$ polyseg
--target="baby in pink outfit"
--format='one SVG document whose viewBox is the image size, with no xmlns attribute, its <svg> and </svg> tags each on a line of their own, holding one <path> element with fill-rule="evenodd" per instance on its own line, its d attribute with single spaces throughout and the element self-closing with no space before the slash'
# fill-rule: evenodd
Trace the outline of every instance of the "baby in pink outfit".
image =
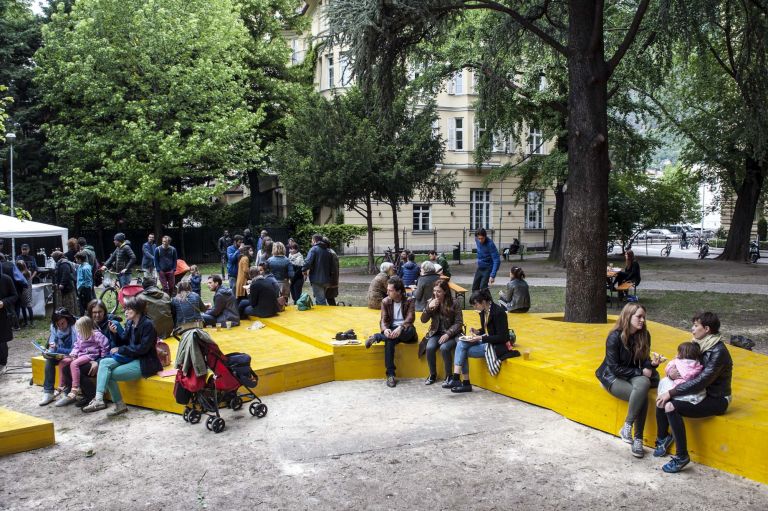
<svg viewBox="0 0 768 511">
<path fill-rule="evenodd" d="M 691 342 L 687 342 L 679 344 L 677 357 L 668 362 L 665 368 L 666 377 L 661 379 L 658 386 L 657 394 L 660 395 L 684 382 L 689 381 L 699 375 L 703 371 L 703 366 L 699 360 L 701 353 L 698 344 Z M 700 393 L 675 396 L 675 400 L 683 400 L 696 404 L 702 401 L 706 395 L 706 390 L 699 392 Z M 676 369 L 680 377 L 672 380 L 669 376 L 672 367 Z"/>
</svg>

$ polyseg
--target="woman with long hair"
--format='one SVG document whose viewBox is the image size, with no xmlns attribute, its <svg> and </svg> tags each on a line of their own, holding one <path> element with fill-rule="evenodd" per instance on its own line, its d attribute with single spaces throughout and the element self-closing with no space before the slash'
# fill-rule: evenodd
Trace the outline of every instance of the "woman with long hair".
<svg viewBox="0 0 768 511">
<path fill-rule="evenodd" d="M 639 458 L 644 457 L 643 434 L 648 407 L 648 392 L 652 384 L 652 378 L 658 385 L 658 375 L 656 368 L 660 362 L 659 357 L 650 358 L 651 337 L 646 327 L 646 308 L 638 303 L 628 303 L 622 311 L 614 327 L 608 335 L 606 343 L 606 355 L 596 374 L 604 388 L 614 396 L 629 403 L 625 422 L 619 433 L 622 440 L 630 444 L 632 455 Z"/>
<path fill-rule="evenodd" d="M 428 302 L 421 315 L 421 322 L 425 323 L 431 320 L 430 328 L 426 336 L 426 355 L 430 373 L 424 385 L 432 385 L 437 380 L 436 363 L 436 353 L 439 348 L 444 364 L 446 383 L 449 379 L 451 374 L 451 367 L 453 356 L 453 351 L 457 343 L 457 337 L 462 333 L 463 321 L 463 316 L 460 304 L 453 300 L 447 280 L 438 279 L 433 288 L 433 298 Z"/>
</svg>

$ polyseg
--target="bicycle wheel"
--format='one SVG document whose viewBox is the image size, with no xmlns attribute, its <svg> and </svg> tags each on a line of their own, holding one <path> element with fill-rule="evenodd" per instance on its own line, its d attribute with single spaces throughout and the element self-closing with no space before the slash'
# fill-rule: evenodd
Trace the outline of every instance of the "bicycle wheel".
<svg viewBox="0 0 768 511">
<path fill-rule="evenodd" d="M 384 257 L 383 256 L 379 256 L 375 258 L 374 263 L 375 268 L 379 269 L 381 265 L 384 261 Z"/>
<path fill-rule="evenodd" d="M 119 304 L 118 299 L 118 292 L 116 288 L 112 287 L 106 287 L 102 292 L 99 298 L 103 302 L 107 308 L 107 312 L 111 314 L 115 314 L 117 310 Z"/>
</svg>

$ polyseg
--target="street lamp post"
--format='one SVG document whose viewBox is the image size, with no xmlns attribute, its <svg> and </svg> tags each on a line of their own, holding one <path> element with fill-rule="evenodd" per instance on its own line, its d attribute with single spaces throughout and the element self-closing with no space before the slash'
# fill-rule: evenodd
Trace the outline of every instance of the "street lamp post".
<svg viewBox="0 0 768 511">
<path fill-rule="evenodd" d="M 11 217 L 15 217 L 14 206 L 14 170 L 13 166 L 14 160 L 14 144 L 16 137 L 15 133 L 10 132 L 6 134 L 6 139 L 10 145 L 10 177 L 9 181 L 10 187 L 10 209 Z M 12 236 L 12 247 L 11 260 L 15 260 L 15 238 Z"/>
</svg>

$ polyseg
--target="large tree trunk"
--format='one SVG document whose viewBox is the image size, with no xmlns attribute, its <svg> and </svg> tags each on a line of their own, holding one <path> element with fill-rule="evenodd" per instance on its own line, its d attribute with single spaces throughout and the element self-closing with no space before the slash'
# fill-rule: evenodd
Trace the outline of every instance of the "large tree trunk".
<svg viewBox="0 0 768 511">
<path fill-rule="evenodd" d="M 554 232 L 548 260 L 555 263 L 562 263 L 563 259 L 564 233 L 564 207 L 565 195 L 563 189 L 563 184 L 558 182 L 555 189 Z"/>
<path fill-rule="evenodd" d="M 739 188 L 736 192 L 737 199 L 734 208 L 727 240 L 723 253 L 716 259 L 731 261 L 746 261 L 748 254 L 748 246 L 752 227 L 757 207 L 767 173 L 756 160 L 748 157 L 745 162 L 745 176 Z"/>
<path fill-rule="evenodd" d="M 390 201 L 390 206 L 392 210 L 393 228 L 393 241 L 394 243 L 393 250 L 398 253 L 401 248 L 400 244 L 399 233 L 398 213 L 397 202 L 395 201 Z"/>
<path fill-rule="evenodd" d="M 568 169 L 568 193 L 566 217 L 567 231 L 565 321 L 603 324 L 606 320 L 605 281 L 607 231 L 608 227 L 607 203 L 609 166 L 607 118 L 607 67 L 604 56 L 602 10 L 595 7 L 602 4 L 594 0 L 570 0 L 569 16 L 568 66 L 569 70 Z"/>
<path fill-rule="evenodd" d="M 374 257 L 374 234 L 373 219 L 371 199 L 369 195 L 365 200 L 366 204 L 366 219 L 368 243 L 368 272 L 372 274 L 376 273 Z"/>
<path fill-rule="evenodd" d="M 262 196 L 260 191 L 259 178 L 259 170 L 251 170 L 247 172 L 249 191 L 250 189 L 249 206 L 249 224 L 251 228 L 261 227 L 261 216 Z"/>
</svg>

